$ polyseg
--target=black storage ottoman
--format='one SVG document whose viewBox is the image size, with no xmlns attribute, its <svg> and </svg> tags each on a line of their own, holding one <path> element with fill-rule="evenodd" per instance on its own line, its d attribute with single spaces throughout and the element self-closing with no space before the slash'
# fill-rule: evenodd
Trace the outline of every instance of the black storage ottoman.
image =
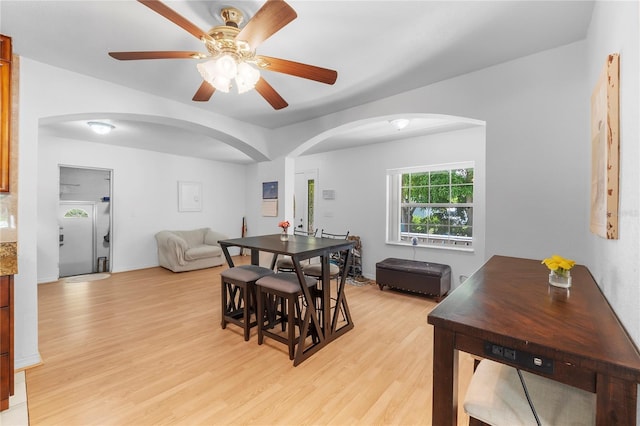
<svg viewBox="0 0 640 426">
<path fill-rule="evenodd" d="M 392 258 L 388 258 L 380 262 L 376 263 L 376 281 L 382 291 L 385 285 L 391 288 L 435 296 L 435 300 L 439 302 L 449 292 L 451 285 L 451 269 L 449 265 L 419 261 Z"/>
</svg>

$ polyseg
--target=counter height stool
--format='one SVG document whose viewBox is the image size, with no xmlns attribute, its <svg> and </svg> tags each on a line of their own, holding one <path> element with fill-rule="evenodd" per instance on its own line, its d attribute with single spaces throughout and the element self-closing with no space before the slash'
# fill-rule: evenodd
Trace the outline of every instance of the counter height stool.
<svg viewBox="0 0 640 426">
<path fill-rule="evenodd" d="M 465 412 L 471 417 L 468 425 L 478 426 L 483 425 L 501 426 L 536 425 L 538 419 L 542 425 L 595 425 L 595 394 L 528 372 L 521 372 L 531 403 L 535 410 L 535 415 L 529 403 L 516 369 L 512 367 L 483 358 L 477 366 L 467 390 L 464 403 Z"/>
<path fill-rule="evenodd" d="M 221 272 L 221 291 L 222 313 L 221 326 L 224 330 L 228 322 L 238 325 L 244 330 L 244 340 L 248 342 L 250 334 L 250 328 L 256 325 L 257 321 L 251 319 L 251 314 L 255 312 L 255 307 L 256 293 L 255 284 L 258 279 L 273 274 L 271 269 L 254 265 L 244 265 L 233 267 Z"/>
<path fill-rule="evenodd" d="M 264 336 L 268 337 L 288 345 L 290 359 L 294 360 L 295 345 L 301 340 L 300 335 L 303 320 L 302 315 L 301 298 L 303 292 L 296 274 L 290 273 L 277 273 L 260 278 L 256 283 L 258 330 L 258 344 L 263 344 Z M 271 331 L 278 323 L 286 327 L 286 337 Z M 309 277 L 304 277 L 306 285 L 311 288 L 316 286 L 317 280 Z M 298 333 L 295 332 L 298 327 Z"/>
<path fill-rule="evenodd" d="M 277 260 L 276 264 L 276 268 L 277 272 L 293 272 L 295 269 L 293 263 L 293 261 L 290 256 L 285 256 Z M 315 237 L 317 233 L 317 228 L 313 231 L 305 231 L 297 229 L 293 231 L 294 236 L 304 236 Z"/>
<path fill-rule="evenodd" d="M 329 281 L 336 279 L 339 283 L 340 274 L 344 272 L 344 266 L 343 264 L 344 260 L 343 253 L 334 253 L 329 263 Z M 303 266 L 303 273 L 308 276 L 315 278 L 321 282 L 322 280 L 322 264 L 315 262 Z M 349 231 L 344 234 L 335 234 L 326 232 L 322 229 L 321 234 L 321 238 L 347 239 L 349 235 Z M 342 314 L 343 320 L 347 320 L 345 314 L 341 307 L 340 307 Z M 336 301 L 333 296 L 331 300 Z M 330 286 L 330 282 L 326 284 Z M 326 283 L 322 283 L 323 287 Z"/>
</svg>

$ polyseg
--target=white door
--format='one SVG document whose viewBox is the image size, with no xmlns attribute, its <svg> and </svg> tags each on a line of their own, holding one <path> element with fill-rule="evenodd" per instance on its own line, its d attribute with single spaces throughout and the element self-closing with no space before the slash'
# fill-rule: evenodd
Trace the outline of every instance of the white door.
<svg viewBox="0 0 640 426">
<path fill-rule="evenodd" d="M 315 191 L 317 180 L 317 170 L 295 173 L 295 186 L 294 221 L 296 229 L 304 231 L 313 231 L 314 227 L 314 205 Z"/>
<path fill-rule="evenodd" d="M 95 203 L 85 202 L 71 202 L 61 201 L 60 203 L 58 216 L 60 231 L 59 266 L 59 276 L 64 277 L 76 275 L 87 274 L 95 272 Z"/>
</svg>

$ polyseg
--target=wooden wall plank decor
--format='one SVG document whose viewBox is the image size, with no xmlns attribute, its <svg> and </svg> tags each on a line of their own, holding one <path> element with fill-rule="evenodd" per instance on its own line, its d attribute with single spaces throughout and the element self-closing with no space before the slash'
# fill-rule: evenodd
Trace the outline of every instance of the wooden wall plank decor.
<svg viewBox="0 0 640 426">
<path fill-rule="evenodd" d="M 591 97 L 591 133 L 592 155 L 590 231 L 606 239 L 618 239 L 618 214 L 619 164 L 619 54 L 615 53 L 609 55 Z"/>
</svg>

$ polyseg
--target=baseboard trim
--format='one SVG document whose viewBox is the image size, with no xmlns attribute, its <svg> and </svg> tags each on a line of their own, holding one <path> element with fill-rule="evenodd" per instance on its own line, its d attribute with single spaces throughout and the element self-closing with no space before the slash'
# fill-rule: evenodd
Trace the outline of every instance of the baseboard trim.
<svg viewBox="0 0 640 426">
<path fill-rule="evenodd" d="M 29 356 L 30 357 L 16 358 L 14 360 L 14 371 L 17 372 L 39 366 L 43 364 L 44 362 L 39 352 L 35 355 Z"/>
</svg>

